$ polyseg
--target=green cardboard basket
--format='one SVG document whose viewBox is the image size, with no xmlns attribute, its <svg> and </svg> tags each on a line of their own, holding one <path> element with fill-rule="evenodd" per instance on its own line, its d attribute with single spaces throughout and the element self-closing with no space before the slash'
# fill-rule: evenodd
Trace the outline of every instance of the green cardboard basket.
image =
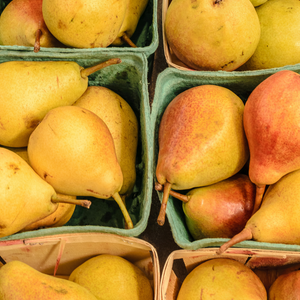
<svg viewBox="0 0 300 300">
<path fill-rule="evenodd" d="M 1 238 L 0 240 L 5 240 L 20 239 L 67 233 L 99 232 L 108 233 L 112 233 L 124 236 L 139 236 L 146 228 L 148 221 L 152 199 L 153 159 L 152 135 L 150 125 L 150 110 L 147 80 L 147 73 L 148 63 L 145 55 L 138 53 L 123 53 L 111 51 L 104 54 L 100 53 L 95 57 L 86 55 L 83 59 L 80 54 L 70 54 L 62 53 L 59 59 L 44 58 L 32 59 L 31 53 L 25 52 L 22 56 L 14 51 L 5 51 L 0 57 L 0 63 L 7 61 L 20 60 L 58 60 L 74 61 L 83 67 L 88 67 L 94 65 L 111 58 L 118 57 L 123 61 L 119 64 L 110 66 L 100 70 L 89 76 L 89 86 L 103 86 L 109 88 L 124 98 L 130 105 L 134 111 L 139 121 L 139 128 L 138 147 L 136 164 L 137 178 L 132 196 L 126 199 L 126 205 L 134 225 L 134 229 L 124 229 L 123 216 L 120 209 L 115 201 L 111 201 L 87 197 L 93 202 L 89 210 L 77 205 L 73 215 L 69 222 L 62 227 L 41 229 L 15 234 Z"/>
<path fill-rule="evenodd" d="M 167 106 L 175 96 L 188 89 L 198 85 L 211 84 L 222 86 L 231 90 L 237 94 L 245 103 L 248 97 L 254 88 L 267 77 L 274 73 L 277 69 L 257 71 L 237 72 L 226 72 L 222 71 L 218 72 L 198 71 L 184 71 L 169 67 L 161 72 L 157 79 L 151 114 L 151 125 L 153 132 L 153 142 L 154 154 L 153 159 L 154 163 L 153 168 L 154 180 L 156 180 L 155 174 L 158 155 L 158 132 L 161 118 Z M 175 243 L 180 247 L 184 249 L 196 250 L 200 248 L 221 246 L 225 242 L 229 240 L 225 238 L 206 238 L 198 240 L 194 240 L 190 234 L 187 228 L 181 201 L 170 196 L 168 202 L 166 212 L 166 216 L 169 222 L 171 230 Z M 300 251 L 300 245 L 291 245 L 271 243 L 264 243 L 251 240 L 238 243 L 234 247 L 251 248 L 260 249 L 294 251 Z M 300 73 L 297 66 L 283 68 L 290 69 Z M 162 192 L 157 192 L 160 201 L 162 201 Z"/>
<path fill-rule="evenodd" d="M 144 53 L 148 59 L 154 52 L 155 52 L 158 46 L 159 40 L 158 36 L 157 15 L 157 0 L 149 0 L 146 8 L 143 14 L 140 19 L 134 34 L 131 38 L 133 42 L 137 45 L 137 48 L 133 48 L 124 45 L 119 47 L 114 46 L 110 46 L 106 48 L 86 48 L 82 49 L 78 48 L 41 48 L 40 52 L 45 53 L 50 57 L 59 53 L 71 53 L 78 52 L 85 55 L 91 53 L 100 53 L 98 52 L 106 53 L 112 51 L 128 52 L 139 53 Z M 9 50 L 28 51 L 32 52 L 33 57 L 34 56 L 33 47 L 17 46 L 0 46 L 0 50 Z M 6 6 L 12 0 L 0 0 L 0 15 Z"/>
</svg>

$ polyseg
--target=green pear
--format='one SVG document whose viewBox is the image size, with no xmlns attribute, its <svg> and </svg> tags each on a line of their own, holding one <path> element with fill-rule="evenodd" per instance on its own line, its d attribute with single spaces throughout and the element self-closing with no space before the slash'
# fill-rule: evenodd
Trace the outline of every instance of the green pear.
<svg viewBox="0 0 300 300">
<path fill-rule="evenodd" d="M 117 159 L 115 151 L 114 142 L 110 132 L 103 120 L 94 113 L 84 108 L 77 106 L 62 106 L 50 110 L 43 119 L 30 136 L 28 146 L 28 155 L 31 166 L 45 181 L 52 185 L 57 192 L 64 194 L 78 196 L 89 196 L 104 199 L 114 198 L 120 207 L 125 219 L 126 224 L 129 228 L 133 228 L 132 222 L 124 204 L 119 194 L 123 183 L 123 178 L 122 171 Z"/>
<path fill-rule="evenodd" d="M 40 178 L 40 177 L 28 164 L 28 163 L 15 153 L 5 148 L 0 147 L 0 168 L 2 172 L 0 179 L 1 198 L 1 212 L 0 233 L 0 237 L 8 236 L 22 230 L 25 226 L 44 218 L 55 212 L 58 207 L 58 202 L 64 202 L 76 204 L 88 207 L 90 206 L 90 201 L 82 200 L 75 200 L 61 199 L 56 193 L 52 186 Z"/>
<path fill-rule="evenodd" d="M 170 190 L 170 195 L 183 201 L 182 206 L 185 217 L 186 224 L 189 232 L 195 240 L 206 238 L 231 238 L 242 230 L 251 216 L 253 211 L 255 196 L 255 186 L 250 180 L 248 176 L 244 174 L 238 173 L 229 178 L 207 186 L 192 189 L 186 194 L 180 194 Z M 162 190 L 163 187 L 159 188 L 156 183 L 155 190 Z"/>
<path fill-rule="evenodd" d="M 99 0 L 81 0 L 77 1 L 67 0 L 63 1 L 57 0 L 43 0 L 42 10 L 44 19 L 47 26 L 50 31 L 59 41 L 68 46 L 78 48 L 93 48 L 98 47 L 103 48 L 109 46 L 117 37 L 120 31 L 125 18 L 129 3 L 129 0 L 119 0 L 115 1 Z"/>
<path fill-rule="evenodd" d="M 255 7 L 259 6 L 263 4 L 269 0 L 250 0 L 251 2 L 254 6 Z"/>
<path fill-rule="evenodd" d="M 257 185 L 257 194 L 255 204 L 254 213 L 259 207 L 266 185 L 270 185 L 276 182 L 284 175 L 300 168 L 300 138 L 298 133 L 300 129 L 300 74 L 289 70 L 282 70 L 268 77 L 257 86 L 251 93 L 246 102 L 244 112 L 244 127 L 250 151 L 249 172 L 250 180 Z"/>
<path fill-rule="evenodd" d="M 41 272 L 21 261 L 14 260 L 7 263 L 0 268 L 0 300 L 30 300 L 45 299 L 68 300 L 97 300 L 97 298 L 85 288 L 69 280 L 52 276 Z"/>
<path fill-rule="evenodd" d="M 278 276 L 271 286 L 268 291 L 268 300 L 295 300 L 299 299 L 300 291 L 300 271 L 298 270 L 297 270 Z"/>
<path fill-rule="evenodd" d="M 247 142 L 243 127 L 243 119 L 244 103 L 235 93 L 224 87 L 213 85 L 203 85 L 188 89 L 176 96 L 169 104 L 164 112 L 159 126 L 158 139 L 159 149 L 156 170 L 157 181 L 164 186 L 163 198 L 158 223 L 164 225 L 165 211 L 170 189 L 184 190 L 212 184 L 230 177 L 239 172 L 249 158 L 249 152 Z"/>
<path fill-rule="evenodd" d="M 270 185 L 267 189 L 262 202 L 260 209 L 257 210 L 248 221 L 243 230 L 221 246 L 217 251 L 220 255 L 230 247 L 242 241 L 252 239 L 256 241 L 268 243 L 293 244 L 300 245 L 300 229 L 298 211 L 299 213 L 300 191 L 299 181 L 300 179 L 300 169 L 287 174 L 274 184 Z"/>
<path fill-rule="evenodd" d="M 84 93 L 88 86 L 88 76 L 92 73 L 102 68 L 115 63 L 120 63 L 120 59 L 112 59 L 107 61 L 85 69 L 73 61 L 9 61 L 0 64 L 0 97 L 0 117 L 1 121 L 0 125 L 0 144 L 4 146 L 13 147 L 27 147 L 29 136 L 50 109 L 56 107 L 64 105 L 71 105 Z"/>
<path fill-rule="evenodd" d="M 134 112 L 128 103 L 120 96 L 118 94 L 107 88 L 98 86 L 89 86 L 86 91 L 73 105 L 85 108 L 97 114 L 105 123 L 108 127 L 113 138 L 116 153 L 123 175 L 123 184 L 119 193 L 126 196 L 131 194 L 136 180 L 136 164 L 135 166 L 138 141 L 138 121 Z"/>
<path fill-rule="evenodd" d="M 171 49 L 180 60 L 190 67 L 197 70 L 216 70 L 231 71 L 236 69 L 245 63 L 253 54 L 258 44 L 260 37 L 260 25 L 258 17 L 254 7 L 249 0 L 196 0 L 192 1 L 188 0 L 173 0 L 168 7 L 166 14 L 164 27 L 167 41 Z"/>
<path fill-rule="evenodd" d="M 238 299 L 243 300 L 267 300 L 267 292 L 260 278 L 249 268 L 240 262 L 229 258 L 215 258 L 203 262 L 192 270 L 183 281 L 178 294 L 177 300 L 219 299 L 226 300 Z"/>
<path fill-rule="evenodd" d="M 34 47 L 34 52 L 38 52 L 41 47 L 64 47 L 49 31 L 45 24 L 42 13 L 42 0 L 12 0 L 3 10 L 0 17 L 0 44 L 5 45 L 30 46 Z"/>
<path fill-rule="evenodd" d="M 251 58 L 241 67 L 241 70 L 254 70 L 274 68 L 300 63 L 300 4 L 298 0 L 271 0 L 256 8 L 257 13 L 261 26 L 261 36 L 259 42 L 255 51 Z"/>
<path fill-rule="evenodd" d="M 129 46 L 136 47 L 136 46 L 130 39 L 132 35 L 133 35 L 135 31 L 139 21 L 146 8 L 149 1 L 150 0 L 130 0 L 125 15 L 124 20 L 118 35 L 116 39 L 113 41 L 112 45 L 117 46 L 119 46 L 125 43 L 127 43 Z"/>
<path fill-rule="evenodd" d="M 119 256 L 108 254 L 103 254 L 94 257 L 86 261 L 77 267 L 70 275 L 69 280 L 81 285 L 86 288 L 100 300 L 104 299 L 109 300 L 121 299 L 126 300 L 153 300 L 153 292 L 150 281 L 143 272 L 136 266 L 127 260 Z"/>
</svg>

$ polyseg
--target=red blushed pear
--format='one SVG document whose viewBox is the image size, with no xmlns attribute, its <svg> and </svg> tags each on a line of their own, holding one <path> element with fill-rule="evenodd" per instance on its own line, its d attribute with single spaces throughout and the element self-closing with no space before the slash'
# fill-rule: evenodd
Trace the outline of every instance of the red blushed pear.
<svg viewBox="0 0 300 300">
<path fill-rule="evenodd" d="M 183 209 L 187 226 L 190 233 L 195 240 L 206 238 L 230 238 L 241 231 L 245 226 L 248 220 L 251 216 L 254 205 L 255 193 L 255 185 L 252 183 L 247 175 L 239 173 L 229 178 L 214 184 L 207 186 L 193 189 L 184 195 L 170 190 L 170 195 L 183 201 Z M 156 190 L 162 189 L 162 186 L 156 183 Z"/>
<path fill-rule="evenodd" d="M 0 41 L 1 45 L 34 46 L 34 52 L 38 52 L 41 47 L 66 47 L 58 41 L 49 31 L 44 21 L 42 13 L 42 0 L 12 0 L 5 8 L 2 13 L 0 19 Z"/>
<path fill-rule="evenodd" d="M 230 247 L 240 242 L 251 239 L 259 242 L 272 243 L 289 244 L 300 245 L 300 224 L 299 220 L 300 192 L 300 169 L 289 173 L 284 176 L 274 184 L 267 187 L 260 209 L 254 213 L 248 221 L 244 229 L 222 245 L 217 251 L 217 254 L 221 254 L 224 252 Z"/>
<path fill-rule="evenodd" d="M 191 88 L 177 95 L 169 104 L 163 114 L 159 128 L 158 139 L 159 149 L 156 173 L 157 180 L 164 188 L 161 209 L 157 221 L 159 225 L 164 225 L 166 207 L 171 188 L 175 190 L 184 190 L 212 184 L 230 177 L 239 172 L 249 158 L 248 146 L 243 127 L 243 119 L 244 104 L 238 96 L 227 88 L 215 85 L 203 85 Z"/>
<path fill-rule="evenodd" d="M 300 168 L 300 75 L 295 72 L 288 70 L 284 70 L 271 75 L 257 86 L 250 95 L 245 105 L 244 114 L 244 127 L 248 142 L 250 151 L 249 174 L 250 180 L 257 185 L 257 191 L 256 202 L 254 212 L 259 209 L 266 186 L 273 184 L 286 174 Z"/>
</svg>

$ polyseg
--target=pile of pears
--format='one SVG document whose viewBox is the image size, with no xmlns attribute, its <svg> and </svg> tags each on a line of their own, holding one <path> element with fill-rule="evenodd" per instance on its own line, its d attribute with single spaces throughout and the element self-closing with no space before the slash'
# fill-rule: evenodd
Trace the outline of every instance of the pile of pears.
<svg viewBox="0 0 300 300">
<path fill-rule="evenodd" d="M 74 269 L 68 278 L 54 276 L 43 273 L 37 270 L 25 263 L 17 260 L 13 260 L 0 267 L 0 300 L 15 300 L 19 299 L 30 300 L 40 299 L 89 300 L 111 300 L 115 299 L 142 300 L 153 300 L 154 298 L 152 283 L 143 271 L 130 261 L 120 256 L 108 254 L 101 254 L 87 260 Z"/>
<path fill-rule="evenodd" d="M 239 1 L 211 0 L 172 0 L 168 6 L 165 17 L 164 30 L 170 51 L 174 55 L 189 69 L 209 71 L 241 71 L 267 69 L 287 66 L 300 63 L 300 48 L 299 43 L 300 29 L 300 4 L 298 0 L 243 0 Z"/>
<path fill-rule="evenodd" d="M 136 30 L 138 23 L 148 4 L 149 0 L 128 0 L 118 1 L 104 0 L 100 1 L 94 0 L 67 1 L 39 0 L 12 0 L 3 10 L 0 17 L 0 45 L 25 46 L 34 47 L 34 52 L 39 52 L 41 47 L 46 47 L 101 48 L 124 45 L 132 47 L 137 47 L 131 39 L 132 36 Z"/>
<path fill-rule="evenodd" d="M 226 88 L 214 85 L 202 85 L 190 88 L 177 95 L 168 105 L 163 113 L 159 126 L 158 137 L 158 148 L 155 189 L 163 192 L 160 215 L 158 217 L 158 223 L 163 226 L 169 195 L 181 200 L 187 227 L 194 239 L 211 238 L 231 238 L 216 251 L 221 254 L 235 244 L 248 239 L 263 242 L 300 245 L 299 207 L 300 195 L 299 183 L 300 179 L 300 116 L 299 112 L 300 102 L 300 75 L 294 71 L 282 70 L 271 75 L 262 81 L 250 94 L 244 104 L 238 96 Z"/>
<path fill-rule="evenodd" d="M 1 196 L 0 238 L 17 232 L 64 225 L 70 220 L 77 204 L 90 209 L 91 200 L 80 198 L 89 197 L 116 201 L 124 217 L 124 227 L 131 230 L 134 226 L 126 207 L 126 199 L 132 194 L 136 179 L 136 160 L 138 141 L 139 122 L 133 110 L 126 100 L 112 90 L 105 87 L 88 85 L 88 76 L 104 68 L 112 68 L 122 61 L 118 58 L 113 58 L 90 67 L 84 68 L 74 61 L 8 61 L 0 64 L 0 73 L 7 75 L 1 76 L 0 83 L 1 88 L 0 115 L 1 122 L 0 135 L 0 162 L 2 173 L 0 179 Z"/>
</svg>

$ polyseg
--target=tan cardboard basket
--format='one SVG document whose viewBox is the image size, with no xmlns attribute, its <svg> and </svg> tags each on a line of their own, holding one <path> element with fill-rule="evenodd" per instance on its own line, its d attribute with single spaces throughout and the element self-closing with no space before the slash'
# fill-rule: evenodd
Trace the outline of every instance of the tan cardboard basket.
<svg viewBox="0 0 300 300">
<path fill-rule="evenodd" d="M 300 269 L 300 252 L 278 251 L 253 249 L 251 250 L 245 248 L 235 249 L 234 248 L 230 249 L 220 256 L 215 253 L 218 248 L 203 248 L 198 250 L 177 250 L 172 252 L 168 257 L 163 268 L 161 279 L 159 300 L 176 300 L 181 285 L 186 275 L 202 262 L 210 259 L 221 258 L 230 258 L 242 263 L 254 271 L 262 281 L 267 290 L 279 275 Z"/>
<path fill-rule="evenodd" d="M 174 54 L 172 50 L 169 46 L 167 41 L 164 27 L 167 10 L 172 0 L 162 0 L 162 28 L 163 46 L 165 58 L 167 63 L 169 67 L 175 68 L 179 70 L 186 71 L 209 72 L 222 73 L 229 73 L 240 74 L 246 77 L 246 81 L 250 76 L 257 76 L 264 75 L 265 71 L 269 72 L 274 73 L 280 70 L 287 69 L 292 69 L 299 73 L 300 71 L 300 63 L 293 65 L 288 65 L 283 67 L 267 69 L 248 71 L 229 71 L 231 72 L 225 71 L 198 71 L 189 67 L 185 64 Z"/>
<path fill-rule="evenodd" d="M 67 234 L 55 235 L 33 238 L 4 241 L 0 241 L 0 257 L 2 261 L 7 263 L 14 260 L 18 260 L 23 262 L 43 273 L 67 279 L 73 270 L 88 259 L 101 254 L 110 254 L 120 256 L 128 260 L 140 268 L 146 275 L 149 279 L 153 288 L 154 300 L 158 299 L 159 286 L 160 280 L 160 270 L 158 257 L 156 249 L 152 245 L 145 241 L 134 237 L 126 237 L 113 234 L 101 233 L 84 233 L 80 234 L 76 233 L 74 234 Z"/>
</svg>

